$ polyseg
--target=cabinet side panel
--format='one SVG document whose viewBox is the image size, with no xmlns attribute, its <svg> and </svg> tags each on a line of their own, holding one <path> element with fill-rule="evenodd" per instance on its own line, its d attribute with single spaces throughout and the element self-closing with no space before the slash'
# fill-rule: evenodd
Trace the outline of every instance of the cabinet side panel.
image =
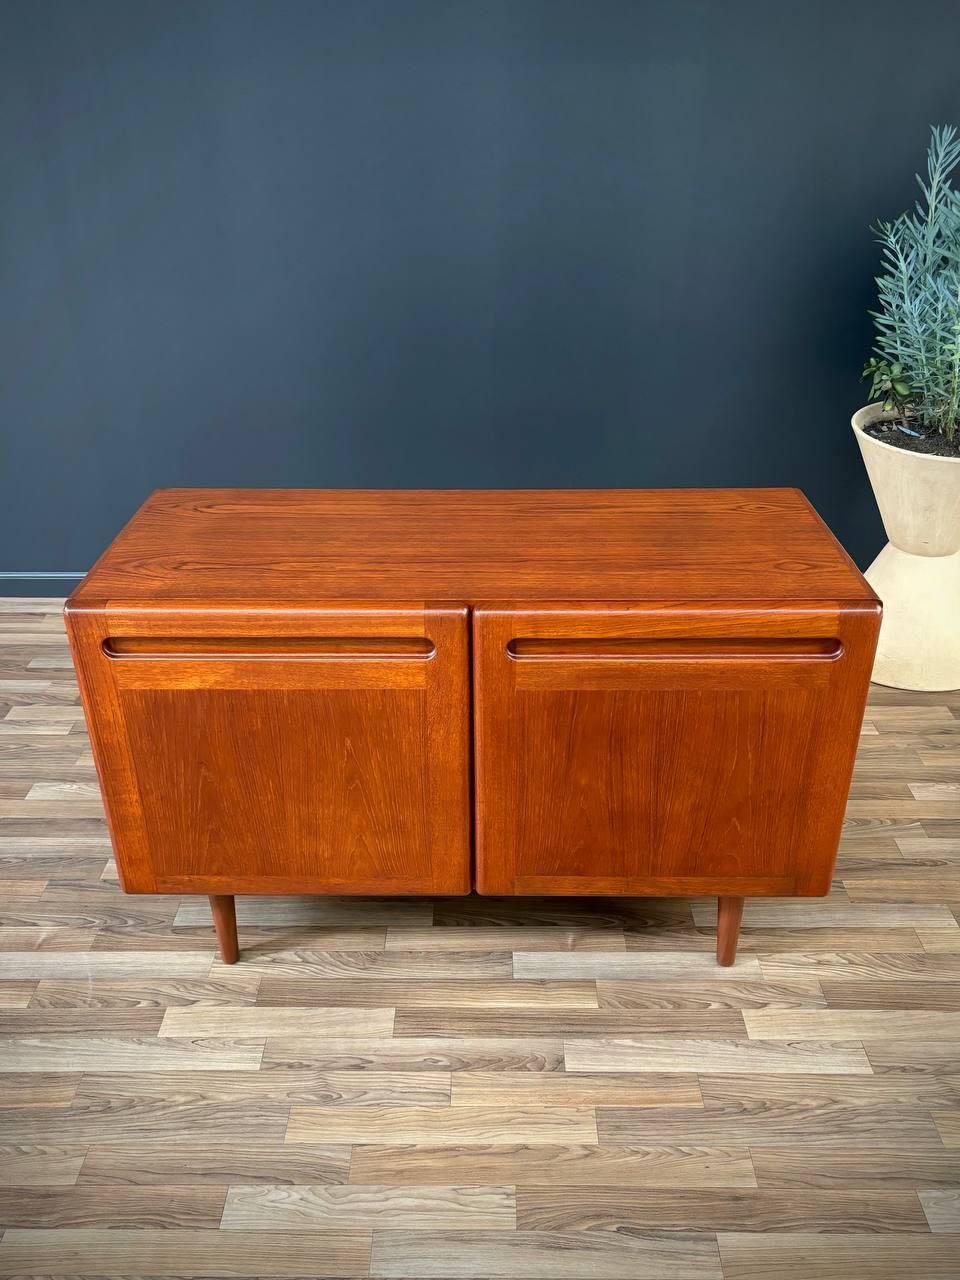
<svg viewBox="0 0 960 1280">
<path fill-rule="evenodd" d="M 65 611 L 65 625 L 70 644 L 107 821 L 116 860 L 120 886 L 125 892 L 152 893 L 158 890 L 147 847 L 134 761 L 130 751 L 123 715 L 112 673 L 104 659 L 102 647 L 110 632 L 106 614 L 93 610 L 73 610 L 68 605 Z"/>
</svg>

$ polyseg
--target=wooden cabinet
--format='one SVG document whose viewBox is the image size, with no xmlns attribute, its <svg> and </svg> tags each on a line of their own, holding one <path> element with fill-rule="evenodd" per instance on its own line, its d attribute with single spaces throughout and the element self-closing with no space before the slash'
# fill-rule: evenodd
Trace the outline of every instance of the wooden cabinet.
<svg viewBox="0 0 960 1280">
<path fill-rule="evenodd" d="M 716 894 L 720 900 L 719 957 L 731 962 L 744 895 L 824 894 L 829 887 L 879 624 L 879 602 L 804 498 L 796 490 L 483 492 L 172 490 L 154 493 L 75 592 L 65 611 L 122 884 L 127 891 L 209 894 L 225 959 L 236 959 L 234 893 L 459 894 Z"/>
<path fill-rule="evenodd" d="M 477 888 L 486 894 L 567 894 L 760 895 L 825 894 L 828 890 L 860 728 L 875 627 L 875 609 L 849 610 L 826 604 L 804 609 L 653 604 L 600 610 L 480 608 L 474 614 Z"/>
<path fill-rule="evenodd" d="M 471 885 L 468 638 L 466 609 L 371 610 L 70 612 L 71 631 L 123 887 L 126 891 L 194 893 L 463 894 Z"/>
</svg>

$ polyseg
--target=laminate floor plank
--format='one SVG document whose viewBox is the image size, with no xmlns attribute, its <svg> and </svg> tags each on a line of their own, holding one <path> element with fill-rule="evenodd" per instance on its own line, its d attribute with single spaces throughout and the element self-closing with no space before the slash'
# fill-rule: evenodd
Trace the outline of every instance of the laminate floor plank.
<svg viewBox="0 0 960 1280">
<path fill-rule="evenodd" d="M 407 1184 L 449 1185 L 466 1181 L 541 1186 L 595 1186 L 631 1188 L 752 1188 L 758 1184 L 747 1148 L 710 1148 L 702 1146 L 625 1146 L 539 1143 L 535 1145 L 408 1146 L 366 1145 L 354 1147 L 350 1173 L 350 1181 Z"/>
<path fill-rule="evenodd" d="M 62 1011 L 72 1009 L 150 1008 L 164 1010 L 176 1006 L 202 1007 L 214 1005 L 236 1006 L 256 1003 L 261 975 L 242 972 L 206 979 L 113 979 L 109 978 L 77 979 L 42 979 L 37 982 L 30 1004 L 32 1008 Z"/>
<path fill-rule="evenodd" d="M 800 1041 L 859 1040 L 875 1040 L 888 1037 L 892 1039 L 960 1040 L 960 1013 L 911 1009 L 904 1010 L 843 1008 L 834 1009 L 774 1011 L 746 1010 L 743 1015 L 750 1039 Z"/>
<path fill-rule="evenodd" d="M 825 1006 L 827 1002 L 816 978 L 804 977 L 782 982 L 749 980 L 729 981 L 676 981 L 645 979 L 598 979 L 596 985 L 600 1008 L 663 1011 L 690 1010 L 716 1011 L 726 1009 L 768 1008 L 785 1009 Z"/>
<path fill-rule="evenodd" d="M 449 1105 L 451 1098 L 451 1073 L 447 1071 L 375 1071 L 302 1069 L 265 1071 L 179 1071 L 173 1080 L 164 1072 L 145 1072 L 110 1074 L 85 1073 L 82 1077 L 77 1091 L 80 1098 L 177 1100 L 203 1102 L 240 1102 L 244 1100 L 275 1102 L 333 1104 Z M 939 1098 L 942 1105 L 953 1100 L 941 1091 Z"/>
<path fill-rule="evenodd" d="M 3 1125 L 1 1139 L 4 1144 L 70 1146 L 127 1145 L 132 1142 L 175 1144 L 186 1134 L 192 1142 L 229 1142 L 240 1131 L 251 1143 L 278 1143 L 284 1140 L 290 1109 L 289 1104 L 246 1099 L 240 1102 L 209 1103 L 177 1098 L 175 1093 L 166 1099 L 79 1098 L 69 1107 L 6 1108 L 2 1113 Z M 316 1135 L 315 1140 L 322 1143 L 322 1135 Z"/>
<path fill-rule="evenodd" d="M 0 1012 L 0 1036 L 21 1036 L 50 1034 L 60 1036 L 69 1033 L 89 1034 L 94 1033 L 116 1034 L 141 1033 L 146 1036 L 157 1034 L 165 1012 L 161 1009 L 145 1007 L 46 1009 L 38 1006 L 25 1009 Z"/>
<path fill-rule="evenodd" d="M 946 1143 L 933 1118 L 938 1113 L 914 1106 L 862 1106 L 809 1102 L 805 1099 L 794 1103 L 783 1102 L 772 1106 L 737 1105 L 726 1108 L 714 1107 L 701 1112 L 693 1109 L 597 1107 L 597 1125 L 601 1145 L 684 1145 L 692 1142 L 710 1146 L 783 1146 L 800 1132 L 805 1143 L 833 1145 L 842 1140 L 848 1146 L 877 1146 L 894 1142 L 915 1147 L 939 1149 Z"/>
<path fill-rule="evenodd" d="M 204 1229 L 8 1229 L 0 1242 L 0 1275 L 66 1277 L 89 1276 L 158 1276 L 196 1280 L 225 1277 L 329 1277 L 339 1279 L 368 1276 L 371 1240 L 370 1232 L 257 1232 L 245 1231 L 227 1232 Z"/>
<path fill-rule="evenodd" d="M 310 949 L 244 954 L 245 970 L 273 980 L 282 976 L 305 982 L 317 979 L 330 979 L 336 981 L 367 980 L 431 981 L 450 979 L 513 979 L 513 957 L 511 951 L 417 952 L 348 950 L 342 949 L 329 951 Z M 212 972 L 216 975 L 227 966 L 217 965 Z"/>
<path fill-rule="evenodd" d="M 301 978 L 264 974 L 256 1004 L 260 1006 L 292 1006 L 385 1005 L 397 1008 L 432 1008 L 499 1009 L 516 1008 L 537 1010 L 598 1009 L 597 987 L 593 981 L 513 980 L 454 979 L 425 982 L 376 978 L 338 981 L 334 979 L 312 981 Z"/>
<path fill-rule="evenodd" d="M 0 1108 L 41 1106 L 48 1107 L 66 1107 L 73 1101 L 82 1077 L 80 1073 L 59 1072 L 51 1068 L 50 1073 L 38 1073 L 32 1072 L 0 1074 Z M 0 1142 L 3 1137 L 3 1125 L 0 1117 Z"/>
<path fill-rule="evenodd" d="M 708 1234 L 653 1233 L 618 1239 L 603 1232 L 452 1232 L 446 1233 L 382 1231 L 375 1233 L 369 1275 L 381 1278 L 442 1278 L 448 1280 L 505 1280 L 518 1277 L 557 1280 L 668 1280 L 723 1280 L 715 1238 Z"/>
<path fill-rule="evenodd" d="M 761 957 L 761 965 L 765 980 L 771 982 L 788 982 L 805 977 L 823 981 L 856 982 L 874 980 L 881 982 L 906 980 L 960 983 L 960 947 L 957 955 L 931 955 L 920 945 L 911 951 L 891 953 L 873 951 L 869 949 L 838 952 L 807 952 L 780 954 Z M 950 938 L 954 938 L 954 930 L 947 930 Z"/>
<path fill-rule="evenodd" d="M 853 1234 L 755 1233 L 720 1233 L 718 1237 L 724 1280 L 903 1280 L 907 1276 L 919 1280 L 955 1280 L 960 1271 L 960 1238 L 930 1234 Z"/>
<path fill-rule="evenodd" d="M 880 1075 L 899 1074 L 918 1080 L 922 1077 L 936 1075 L 956 1076 L 958 1071 L 958 1046 L 955 1040 L 925 1040 L 919 1039 L 905 1040 L 863 1040 L 863 1047 L 874 1073 Z"/>
<path fill-rule="evenodd" d="M 517 1229 L 554 1232 L 585 1231 L 687 1230 L 692 1220 L 702 1227 L 720 1231 L 924 1232 L 929 1226 L 915 1191 L 766 1190 L 669 1190 L 645 1189 L 641 1197 L 635 1189 L 618 1187 L 523 1187 L 517 1190 Z"/>
<path fill-rule="evenodd" d="M 868 1009 L 872 1010 L 960 1012 L 960 979 L 942 982 L 933 980 L 899 981 L 826 981 L 822 984 L 827 1006 L 834 1009 Z"/>
<path fill-rule="evenodd" d="M 759 961 L 754 957 L 740 958 L 732 970 L 716 966 L 715 959 L 700 952 L 647 955 L 571 951 L 567 952 L 516 952 L 512 970 L 516 978 L 618 979 L 699 980 L 729 984 L 732 978 L 758 979 L 762 977 Z"/>
<path fill-rule="evenodd" d="M 566 1039 L 564 1051 L 567 1072 L 689 1072 L 742 1073 L 841 1074 L 870 1075 L 873 1071 L 860 1041 L 837 1043 L 784 1043 L 779 1040 L 739 1039 L 627 1038 Z"/>
<path fill-rule="evenodd" d="M 304 1185 L 346 1183 L 350 1167 L 350 1145 L 314 1144 L 299 1146 L 289 1143 L 264 1141 L 243 1130 L 242 1140 L 235 1134 L 225 1133 L 216 1141 L 200 1143 L 185 1129 L 185 1139 L 172 1144 L 159 1145 L 138 1140 L 135 1133 L 129 1142 L 104 1143 L 90 1147 L 79 1171 L 79 1182 L 110 1186 L 203 1184 L 218 1185 Z"/>
<path fill-rule="evenodd" d="M 802 1130 L 798 1129 L 792 1144 L 779 1147 L 757 1147 L 750 1150 L 758 1184 L 765 1188 L 799 1188 L 849 1190 L 888 1189 L 960 1189 L 960 1162 L 956 1152 L 942 1148 L 921 1148 L 883 1143 L 872 1149 L 855 1148 L 843 1145 L 839 1135 L 837 1145 L 810 1145 L 803 1141 Z"/>
<path fill-rule="evenodd" d="M 893 1074 L 878 1074 L 866 1078 L 852 1075 L 714 1075 L 702 1073 L 698 1076 L 705 1108 L 728 1107 L 735 1105 L 767 1105 L 832 1102 L 844 1105 L 867 1107 L 891 1105 L 924 1109 L 960 1105 L 960 1061 L 956 1061 L 956 1075 L 934 1075 L 915 1077 Z"/>
<path fill-rule="evenodd" d="M 77 1182 L 86 1153 L 84 1148 L 59 1150 L 52 1148 L 25 1151 L 18 1153 L 0 1149 L 0 1187 L 22 1189 L 26 1187 L 59 1187 L 72 1186 Z"/>
<path fill-rule="evenodd" d="M 339 1040 L 286 1038 L 265 1040 L 261 1070 L 287 1070 L 292 1069 L 388 1071 L 481 1070 L 542 1072 L 563 1070 L 563 1040 L 542 1037 L 502 1036 L 478 1037 L 411 1037 L 371 1040 L 361 1038 Z"/>
<path fill-rule="evenodd" d="M 481 1072 L 465 1071 L 452 1074 L 452 1106 L 479 1106 L 570 1105 L 574 1106 L 607 1105 L 652 1107 L 663 1106 L 703 1107 L 697 1075 L 590 1074 L 586 1073 Z"/>
<path fill-rule="evenodd" d="M 390 1008 L 283 1008 L 256 1006 L 179 1005 L 166 1008 L 159 1031 L 159 1037 L 211 1038 L 328 1035 L 333 1038 L 390 1036 L 394 1025 L 394 1010 Z"/>
<path fill-rule="evenodd" d="M 939 1233 L 960 1234 L 960 1189 L 953 1190 L 921 1190 L 918 1195 L 931 1231 Z"/>
<path fill-rule="evenodd" d="M 263 1039 L 231 1042 L 227 1040 L 158 1038 L 144 1035 L 49 1034 L 0 1038 L 0 1072 L 98 1071 L 191 1070 L 258 1070 L 263 1050 Z"/>
<path fill-rule="evenodd" d="M 71 951 L 66 953 L 34 951 L 0 953 L 0 979 L 44 979 L 59 978 L 70 979 L 102 977 L 119 978 L 155 978 L 159 972 L 166 978 L 205 978 L 209 976 L 213 954 L 212 948 L 206 951 L 194 951 L 177 954 L 141 952 L 122 953 L 84 952 Z"/>
<path fill-rule="evenodd" d="M 698 1033 L 720 1037 L 742 1037 L 746 1035 L 742 1013 L 738 1010 L 693 1011 L 683 1010 L 650 1011 L 646 1010 L 578 1009 L 535 1010 L 511 1008 L 483 1009 L 401 1008 L 396 1011 L 394 1034 L 397 1038 L 443 1036 L 484 1037 L 498 1034 L 543 1037 L 550 1035 L 569 1037 L 631 1036 L 690 1037 Z"/>
<path fill-rule="evenodd" d="M 622 928 L 598 928 L 530 925 L 521 924 L 513 926 L 485 927 L 433 927 L 417 929 L 393 925 L 387 929 L 386 949 L 405 951 L 451 951 L 460 952 L 475 950 L 491 952 L 504 951 L 624 951 L 626 945 Z"/>
<path fill-rule="evenodd" d="M 35 994 L 38 983 L 34 980 L 16 980 L 12 981 L 0 981 L 0 1010 L 25 1009 L 31 1002 Z"/>
<path fill-rule="evenodd" d="M 951 1148 L 960 1148 L 960 1107 L 951 1110 L 933 1111 L 932 1115 L 944 1146 Z"/>
<path fill-rule="evenodd" d="M 64 1187 L 24 1187 L 0 1189 L 0 1227 L 73 1228 L 121 1227 L 145 1229 L 158 1228 L 218 1228 L 226 1197 L 226 1187 L 209 1186 L 115 1187 L 105 1196 L 102 1189 L 91 1185 Z"/>
<path fill-rule="evenodd" d="M 365 1105 L 355 1106 L 309 1106 L 295 1105 L 291 1107 L 287 1138 L 290 1142 L 401 1143 L 436 1145 L 488 1144 L 506 1132 L 517 1143 L 589 1143 L 597 1141 L 597 1128 L 593 1106 L 490 1106 L 430 1107 Z"/>
<path fill-rule="evenodd" d="M 366 1184 L 303 1186 L 273 1186 L 233 1187 L 228 1192 L 221 1225 L 224 1230 L 260 1230 L 361 1229 L 439 1231 L 515 1231 L 518 1225 L 514 1187 L 475 1184 L 463 1186 Z M 921 1222 L 927 1222 L 920 1211 Z"/>
</svg>

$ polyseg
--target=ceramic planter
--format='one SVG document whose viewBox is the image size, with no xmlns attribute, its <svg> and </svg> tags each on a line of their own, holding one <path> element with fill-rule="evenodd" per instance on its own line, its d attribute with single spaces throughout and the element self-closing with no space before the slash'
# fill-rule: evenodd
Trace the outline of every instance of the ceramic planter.
<svg viewBox="0 0 960 1280">
<path fill-rule="evenodd" d="M 885 604 L 873 678 L 877 683 L 903 689 L 933 691 L 960 689 L 960 459 L 916 453 L 890 445 L 867 434 L 864 427 L 887 416 L 878 402 L 860 409 L 851 420 L 889 541 L 864 575 Z"/>
</svg>

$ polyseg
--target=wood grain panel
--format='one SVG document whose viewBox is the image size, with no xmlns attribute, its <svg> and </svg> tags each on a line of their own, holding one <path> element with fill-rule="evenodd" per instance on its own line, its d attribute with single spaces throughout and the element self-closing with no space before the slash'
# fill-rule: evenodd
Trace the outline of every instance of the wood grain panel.
<svg viewBox="0 0 960 1280">
<path fill-rule="evenodd" d="M 222 1070 L 258 1070 L 262 1053 L 263 1040 L 231 1043 L 227 1041 L 160 1039 L 148 1036 L 72 1035 L 51 1035 L 0 1039 L 0 1071 L 26 1072 L 31 1071 L 141 1071 L 146 1070 L 175 1071 L 179 1069 Z"/>
<path fill-rule="evenodd" d="M 932 1190 L 919 1192 L 919 1198 L 930 1227 L 931 1231 L 941 1233 L 960 1234 L 960 1190 Z"/>
<path fill-rule="evenodd" d="M 751 1155 L 759 1186 L 771 1188 L 876 1189 L 960 1188 L 960 1164 L 954 1151 L 932 1148 L 919 1149 L 880 1144 L 873 1151 L 843 1146 L 841 1134 L 834 1145 L 808 1145 L 803 1140 L 802 1130 L 798 1129 L 790 1146 L 754 1148 Z"/>
<path fill-rule="evenodd" d="M 665 1106 L 703 1106 L 697 1076 L 663 1075 L 618 1075 L 559 1072 L 551 1073 L 519 1073 L 463 1071 L 452 1076 L 451 1103 L 455 1106 L 490 1106 L 559 1105 L 588 1106 L 597 1104 L 646 1107 Z"/>
<path fill-rule="evenodd" d="M 827 892 L 839 841 L 879 621 L 876 606 L 736 606 L 634 605 L 620 609 L 545 605 L 485 606 L 474 609 L 477 886 L 482 893 L 803 895 Z"/>
<path fill-rule="evenodd" d="M 29 1072 L 6 1072 L 0 1075 L 0 1107 L 14 1107 L 45 1106 L 60 1107 L 67 1106 L 73 1100 L 82 1077 L 79 1072 L 71 1073 L 55 1070 L 60 1064 L 52 1060 L 50 1073 Z"/>
<path fill-rule="evenodd" d="M 393 1027 L 394 1011 L 388 1008 L 266 1008 L 258 1006 L 173 1006 L 165 1011 L 158 1033 L 159 1037 L 225 1038 L 327 1035 L 336 1038 L 390 1036 Z"/>
<path fill-rule="evenodd" d="M 739 1190 L 647 1190 L 639 1197 L 635 1189 L 602 1187 L 520 1187 L 517 1194 L 517 1229 L 555 1232 L 586 1231 L 685 1230 L 693 1219 L 710 1229 L 721 1231 L 787 1231 L 922 1232 L 927 1224 L 916 1193 L 899 1191 Z"/>
<path fill-rule="evenodd" d="M 123 886 L 132 892 L 253 893 L 463 893 L 469 889 L 468 644 L 465 609 L 227 611 L 201 607 L 188 613 L 69 607 L 65 613 L 85 705 L 92 709 L 93 745 Z M 379 643 L 385 653 L 295 652 L 296 646 L 329 646 L 331 636 L 353 641 L 353 648 Z M 171 646 L 170 636 L 186 649 L 170 655 L 141 653 L 143 645 Z M 430 655 L 410 655 L 402 646 L 427 639 L 434 648 Z M 254 813 L 246 801 L 252 793 L 259 797 Z"/>
<path fill-rule="evenodd" d="M 120 1073 L 85 1073 L 77 1091 L 82 1098 L 224 1102 L 239 1102 L 245 1099 L 274 1102 L 448 1105 L 451 1097 L 451 1073 L 447 1071 L 415 1071 L 286 1069 L 257 1071 L 180 1071 L 173 1082 L 164 1073 L 150 1072 Z M 942 1090 L 939 1100 L 951 1100 Z"/>
<path fill-rule="evenodd" d="M 708 1109 L 747 1106 L 774 1108 L 780 1104 L 808 1103 L 812 1105 L 827 1103 L 862 1106 L 896 1105 L 900 1108 L 914 1106 L 924 1112 L 931 1106 L 950 1106 L 960 1104 L 960 1073 L 954 1076 L 941 1075 L 911 1078 L 890 1073 L 865 1078 L 858 1076 L 790 1076 L 773 1074 L 727 1075 L 702 1073 L 699 1077 L 704 1103 Z"/>
<path fill-rule="evenodd" d="M 83 1008 L 157 1008 L 164 1010 L 171 1007 L 223 1005 L 232 1007 L 255 1002 L 260 985 L 260 974 L 238 972 L 219 975 L 215 978 L 198 980 L 157 977 L 150 979 L 45 979 L 38 982 L 30 1005 L 36 1009 L 61 1010 Z"/>
<path fill-rule="evenodd" d="M 883 1009 L 818 1009 L 780 1011 L 746 1010 L 743 1014 L 749 1037 L 757 1039 L 799 1041 L 810 1040 L 814 1041 L 892 1038 L 945 1039 L 960 1040 L 960 1013 L 933 1011 L 922 1009 L 895 1010 Z"/>
<path fill-rule="evenodd" d="M 583 599 L 604 601 L 641 598 L 864 599 L 863 580 L 800 492 L 792 489 L 620 490 L 307 490 L 167 489 L 153 493 L 72 598 L 76 608 L 92 608 L 112 599 L 147 607 L 176 601 L 241 600 L 262 608 L 278 602 L 311 604 L 317 600 Z"/>
<path fill-rule="evenodd" d="M 666 955 L 628 954 L 554 953 L 518 952 L 514 960 L 514 975 L 519 978 L 554 979 L 632 979 L 681 980 L 699 979 L 707 981 L 726 982 L 730 981 L 730 970 L 717 967 L 711 955 L 695 952 L 674 952 Z M 737 978 L 761 978 L 760 963 L 756 956 L 738 960 L 736 971 Z"/>
<path fill-rule="evenodd" d="M 174 1092 L 163 1098 L 78 1099 L 70 1107 L 10 1108 L 4 1111 L 3 1141 L 21 1148 L 25 1145 L 54 1146 L 84 1146 L 171 1143 L 186 1135 L 195 1143 L 229 1141 L 240 1130 L 251 1143 L 279 1143 L 283 1138 L 289 1111 L 289 1104 L 244 1100 L 238 1103 L 205 1103 L 179 1098 Z"/>
<path fill-rule="evenodd" d="M 307 1146 L 255 1140 L 244 1127 L 232 1134 L 226 1133 L 215 1142 L 198 1144 L 186 1128 L 174 1145 L 146 1143 L 135 1135 L 129 1143 L 107 1143 L 91 1147 L 82 1166 L 79 1181 L 111 1186 L 201 1184 L 219 1185 L 338 1184 L 346 1181 L 350 1165 L 350 1146 L 311 1144 Z M 242 1140 L 237 1140 L 237 1132 L 243 1133 Z"/>
<path fill-rule="evenodd" d="M 486 928 L 478 925 L 467 930 L 456 928 L 388 928 L 386 942 L 387 950 L 414 950 L 425 952 L 444 950 L 466 951 L 470 950 L 493 951 L 506 949 L 515 953 L 529 951 L 624 951 L 625 943 L 622 928 L 584 928 L 528 924 L 520 924 L 512 928 L 506 925 Z"/>
<path fill-rule="evenodd" d="M 118 1229 L 9 1229 L 0 1242 L 0 1275 L 162 1275 L 166 1277 L 217 1278 L 229 1273 L 267 1277 L 359 1277 L 367 1275 L 370 1252 L 369 1232 L 223 1232 L 206 1230 L 160 1229 Z"/>
<path fill-rule="evenodd" d="M 769 1280 L 773 1277 L 796 1280 L 902 1280 L 905 1275 L 923 1276 L 923 1280 L 954 1280 L 960 1268 L 960 1239 L 934 1235 L 794 1234 L 773 1232 L 720 1234 L 718 1239 L 725 1280 Z"/>
<path fill-rule="evenodd" d="M 693 1011 L 679 1010 L 662 1011 L 563 1009 L 542 1010 L 510 1008 L 488 1009 L 406 1009 L 397 1010 L 394 1028 L 395 1036 L 489 1036 L 497 1034 L 546 1036 L 551 1035 L 596 1037 L 606 1035 L 617 1037 L 654 1035 L 688 1037 L 699 1031 L 706 1035 L 735 1037 L 745 1035 L 742 1012 L 735 1010 Z"/>
<path fill-rule="evenodd" d="M 599 980 L 596 984 L 600 1008 L 660 1010 L 696 1009 L 705 1010 L 760 1008 L 791 1008 L 824 1006 L 826 1002 L 820 984 L 812 977 L 789 982 L 727 981 L 676 982 L 647 980 Z"/>
<path fill-rule="evenodd" d="M 17 1154 L 4 1150 L 0 1162 L 0 1186 L 21 1189 L 34 1186 L 51 1187 L 71 1186 L 77 1181 L 86 1153 L 84 1148 L 43 1150 L 37 1153 Z"/>
<path fill-rule="evenodd" d="M 487 1280 L 498 1278 L 548 1276 L 555 1280 L 583 1280 L 584 1276 L 602 1277 L 606 1280 L 662 1280 L 666 1274 L 673 1280 L 722 1280 L 715 1242 L 711 1236 L 651 1233 L 617 1241 L 602 1233 L 488 1232 L 455 1232 L 443 1233 L 383 1231 L 375 1234 L 370 1273 L 372 1277 L 442 1277 L 446 1280 L 474 1280 L 479 1274 Z"/>
<path fill-rule="evenodd" d="M 185 951 L 174 955 L 144 951 L 130 953 L 82 952 L 40 952 L 0 953 L 0 976 L 4 979 L 100 977 L 152 978 L 161 970 L 165 977 L 204 978 L 209 974 L 213 957 L 212 948 L 205 951 Z"/>
<path fill-rule="evenodd" d="M 793 1104 L 784 1103 L 768 1108 L 732 1107 L 725 1109 L 717 1107 L 700 1112 L 690 1109 L 597 1108 L 597 1122 L 601 1145 L 680 1145 L 699 1142 L 705 1145 L 782 1146 L 801 1130 L 805 1143 L 834 1145 L 840 1137 L 849 1146 L 876 1146 L 892 1142 L 908 1146 L 940 1148 L 943 1144 L 929 1112 L 914 1106 L 863 1107 L 856 1105 L 810 1104 L 803 1100 Z"/>
<path fill-rule="evenodd" d="M 558 1038 L 514 1036 L 463 1037 L 411 1037 L 373 1040 L 360 1039 L 267 1039 L 264 1049 L 261 1068 L 283 1070 L 291 1068 L 378 1070 L 400 1071 L 445 1070 L 555 1071 L 563 1069 L 563 1042 Z"/>
<path fill-rule="evenodd" d="M 903 953 L 877 953 L 870 947 L 857 951 L 788 953 L 766 956 L 761 961 L 764 978 L 768 981 L 791 980 L 804 977 L 814 977 L 819 981 L 852 982 L 858 985 L 862 982 L 874 980 L 881 983 L 892 983 L 904 981 L 960 982 L 960 954 L 932 955 L 915 945 L 914 950 Z M 952 939 L 955 931 L 949 930 Z"/>
<path fill-rule="evenodd" d="M 484 951 L 445 951 L 441 953 L 393 950 L 338 950 L 330 951 L 306 949 L 298 951 L 284 951 L 256 955 L 245 959 L 245 972 L 257 972 L 272 979 L 287 977 L 309 981 L 316 979 L 330 979 L 338 981 L 363 980 L 431 981 L 438 980 L 510 979 L 513 975 L 513 960 L 510 950 Z M 214 971 L 218 974 L 223 971 L 217 967 Z"/>
<path fill-rule="evenodd" d="M 740 1039 L 720 1040 L 691 1040 L 679 1038 L 640 1038 L 570 1039 L 564 1045 L 566 1069 L 571 1072 L 680 1071 L 737 1073 L 842 1074 L 870 1075 L 871 1067 L 863 1048 L 856 1042 L 839 1044 L 812 1043 L 786 1044 L 781 1042 Z"/>
<path fill-rule="evenodd" d="M 25 1008 L 32 1000 L 38 983 L 32 980 L 21 980 L 0 982 L 0 1009 L 18 1009 Z"/>
<path fill-rule="evenodd" d="M 507 1131 L 514 1141 L 528 1143 L 596 1142 L 597 1132 L 593 1108 L 588 1106 L 512 1107 L 483 1106 L 459 1107 L 391 1107 L 370 1105 L 323 1107 L 292 1106 L 286 1139 L 292 1142 L 423 1143 L 430 1145 L 459 1145 L 472 1142 L 489 1143 Z"/>
<path fill-rule="evenodd" d="M 437 1231 L 460 1230 L 516 1231 L 517 1219 L 514 1189 L 506 1186 L 402 1186 L 352 1184 L 348 1186 L 281 1186 L 235 1187 L 229 1190 L 221 1224 L 224 1230 L 262 1230 L 361 1229 Z"/>
<path fill-rule="evenodd" d="M 544 1186 L 592 1186 L 636 1188 L 657 1187 L 691 1188 L 708 1187 L 755 1187 L 756 1181 L 750 1156 L 745 1148 L 711 1148 L 699 1146 L 609 1146 L 539 1143 L 535 1145 L 465 1145 L 461 1147 L 364 1145 L 355 1147 L 350 1172 L 351 1181 L 448 1185 L 467 1178 L 489 1182 L 509 1180 L 517 1185 Z"/>
<path fill-rule="evenodd" d="M 226 1196 L 226 1187 L 116 1187 L 105 1197 L 101 1188 L 86 1185 L 66 1187 L 35 1187 L 0 1190 L 0 1226 L 38 1228 L 90 1228 L 107 1227 L 149 1229 L 218 1228 Z"/>
<path fill-rule="evenodd" d="M 257 1002 L 259 1007 L 270 1006 L 314 1005 L 331 1007 L 341 1005 L 385 1005 L 404 1008 L 437 1007 L 451 1008 L 598 1009 L 597 987 L 593 982 L 534 980 L 495 981 L 478 979 L 437 980 L 428 985 L 414 980 L 310 980 L 282 975 L 275 978 L 267 972 L 263 977 Z"/>
</svg>

